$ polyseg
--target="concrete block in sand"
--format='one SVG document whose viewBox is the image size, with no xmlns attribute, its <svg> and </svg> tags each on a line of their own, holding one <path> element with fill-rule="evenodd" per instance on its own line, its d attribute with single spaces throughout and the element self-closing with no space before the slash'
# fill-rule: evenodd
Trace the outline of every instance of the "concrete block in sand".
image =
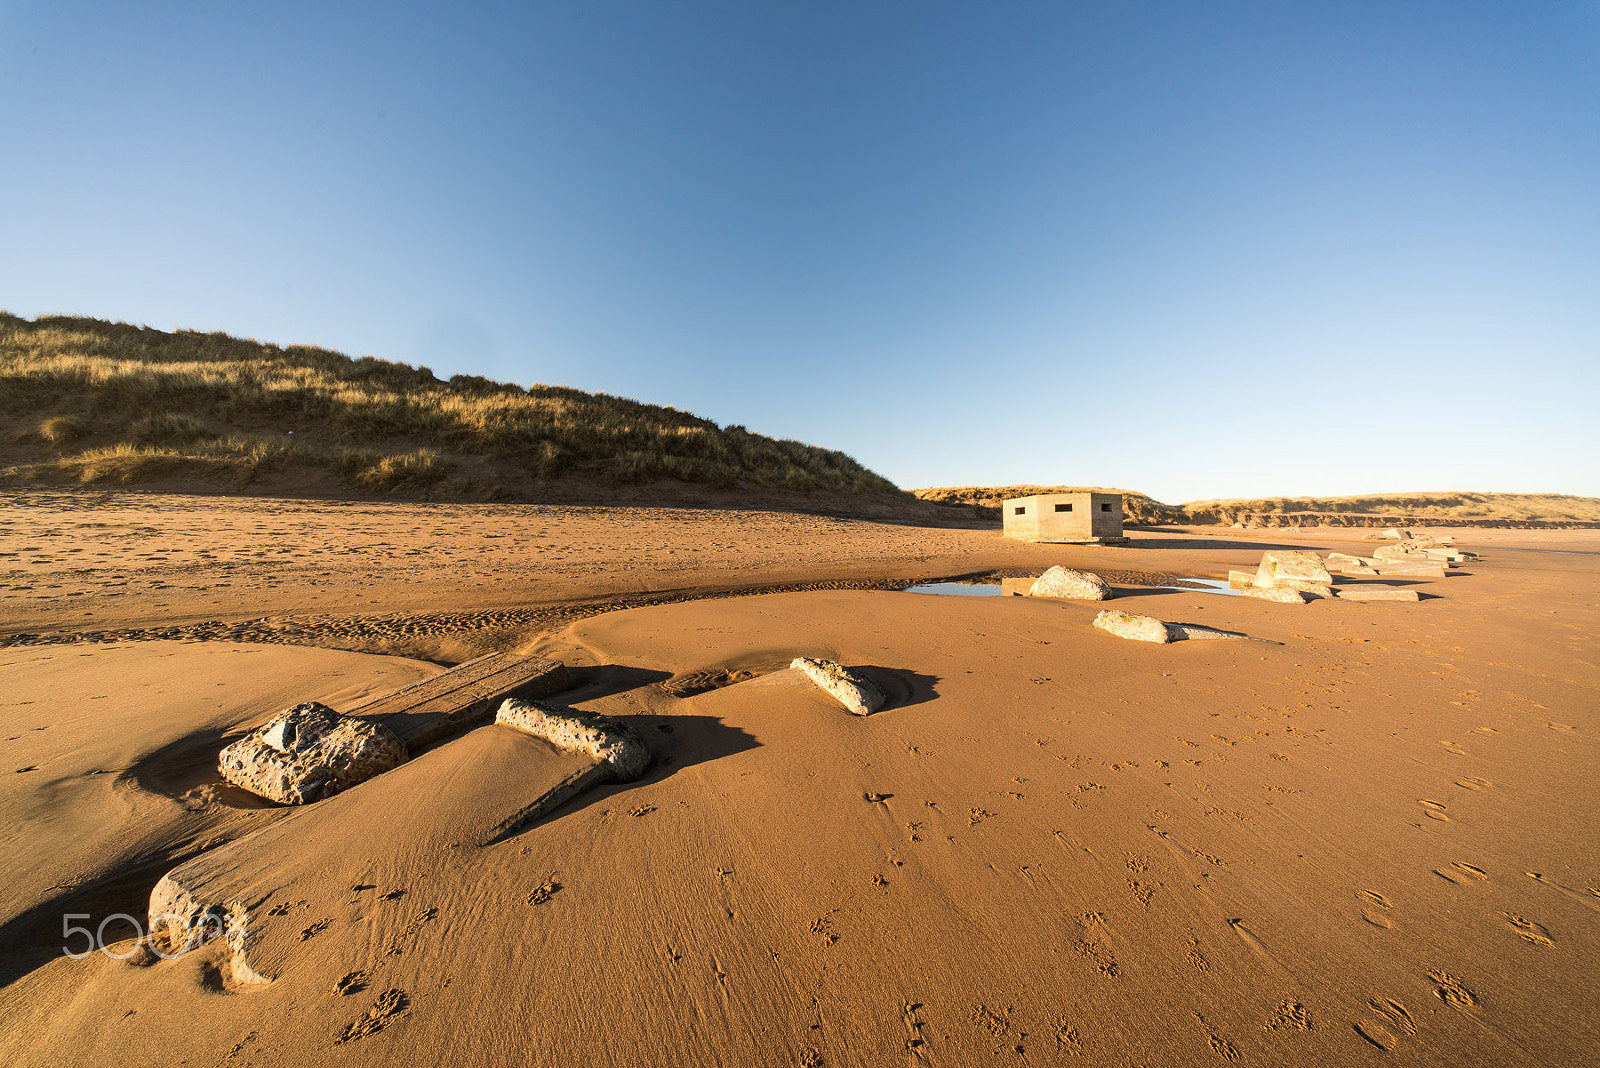
<svg viewBox="0 0 1600 1068">
<path fill-rule="evenodd" d="M 378 723 L 342 715 L 319 703 L 309 702 L 285 710 L 260 729 L 224 748 L 219 755 L 219 771 L 227 781 L 269 800 L 296 805 L 318 801 L 396 767 L 406 759 L 406 747 L 392 731 Z"/>
<path fill-rule="evenodd" d="M 1100 576 L 1090 573 L 1066 568 L 1058 565 L 1050 568 L 1034 582 L 1027 595 L 1034 597 L 1086 600 L 1109 600 L 1113 595 L 1111 588 Z"/>
<path fill-rule="evenodd" d="M 796 657 L 789 666 L 804 673 L 819 687 L 834 697 L 850 712 L 859 716 L 869 715 L 883 707 L 887 699 L 880 688 L 869 679 L 833 661 L 803 657 Z"/>
<path fill-rule="evenodd" d="M 1167 625 L 1159 619 L 1116 610 L 1102 610 L 1093 621 L 1093 626 L 1113 635 L 1132 640 L 1160 643 L 1166 643 L 1172 640 Z"/>
<path fill-rule="evenodd" d="M 1450 544 L 1434 539 L 1414 539 L 1400 544 L 1382 546 L 1373 553 L 1377 561 L 1398 561 L 1413 560 L 1421 562 L 1430 561 L 1438 563 L 1462 563 L 1480 559 L 1478 554 L 1455 548 Z"/>
<path fill-rule="evenodd" d="M 1269 588 L 1293 582 L 1302 582 L 1328 585 L 1332 583 L 1332 578 L 1322 561 L 1315 553 L 1295 550 L 1275 550 L 1264 553 L 1257 572 L 1256 585 L 1263 588 Z"/>
<path fill-rule="evenodd" d="M 612 718 L 539 702 L 509 699 L 500 706 L 495 721 L 543 739 L 559 748 L 588 754 L 602 766 L 614 782 L 628 782 L 638 778 L 650 764 L 651 755 L 641 739 L 627 726 Z"/>
<path fill-rule="evenodd" d="M 1229 589 L 1246 589 L 1255 587 L 1257 572 L 1245 572 L 1230 570 L 1228 574 Z"/>
<path fill-rule="evenodd" d="M 1287 586 L 1282 587 L 1260 588 L 1260 587 L 1242 590 L 1242 596 L 1279 603 L 1304 604 L 1309 597 L 1300 590 Z"/>
<path fill-rule="evenodd" d="M 1337 591 L 1338 599 L 1351 601 L 1372 602 L 1392 601 L 1397 602 L 1417 602 L 1420 596 L 1416 590 L 1374 585 L 1340 586 Z"/>
</svg>

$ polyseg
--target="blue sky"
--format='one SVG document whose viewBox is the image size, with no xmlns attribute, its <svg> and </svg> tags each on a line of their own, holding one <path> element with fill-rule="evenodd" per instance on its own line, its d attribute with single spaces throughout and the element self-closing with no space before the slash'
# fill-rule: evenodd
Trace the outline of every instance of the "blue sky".
<svg viewBox="0 0 1600 1068">
<path fill-rule="evenodd" d="M 721 422 L 843 449 L 903 486 L 1032 482 L 1119 485 L 1172 501 L 1225 496 L 1469 489 L 1600 494 L 1600 3 L 909 3 L 191 4 L 0 4 L 0 306 L 23 316 L 60 312 L 306 343 L 519 382 L 562 383 L 681 407 Z"/>
</svg>

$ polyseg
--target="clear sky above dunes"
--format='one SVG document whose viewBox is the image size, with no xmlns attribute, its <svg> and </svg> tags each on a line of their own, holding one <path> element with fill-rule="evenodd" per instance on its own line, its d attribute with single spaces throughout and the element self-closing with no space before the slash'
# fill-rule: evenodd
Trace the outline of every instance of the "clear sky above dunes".
<svg viewBox="0 0 1600 1068">
<path fill-rule="evenodd" d="M 303 4 L 0 4 L 0 306 L 23 316 L 62 312 L 318 345 L 514 381 L 561 383 L 675 405 L 719 421 L 843 449 L 903 486 L 1027 482 L 1117 484 L 1168 499 L 1460 488 L 1600 494 L 1600 4 L 1590 3 L 791 3 Z"/>
</svg>

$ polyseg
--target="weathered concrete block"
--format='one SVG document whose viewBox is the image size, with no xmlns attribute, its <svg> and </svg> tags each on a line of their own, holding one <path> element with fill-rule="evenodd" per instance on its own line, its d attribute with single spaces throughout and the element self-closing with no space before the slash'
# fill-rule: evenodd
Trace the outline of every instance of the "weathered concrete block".
<svg viewBox="0 0 1600 1068">
<path fill-rule="evenodd" d="M 230 978 L 240 984 L 268 984 L 274 979 L 257 971 L 249 961 L 250 919 L 247 905 L 237 898 L 211 903 L 201 900 L 183 883 L 181 866 L 159 881 L 152 891 L 147 914 L 149 935 L 161 952 L 168 957 L 180 956 L 219 937 L 226 939 L 231 951 L 229 962 Z"/>
<path fill-rule="evenodd" d="M 833 661 L 800 657 L 796 657 L 789 666 L 806 674 L 816 685 L 833 696 L 855 715 L 866 716 L 882 708 L 886 702 L 886 697 L 880 688 L 869 679 Z"/>
<path fill-rule="evenodd" d="M 1092 573 L 1070 569 L 1058 565 L 1050 568 L 1033 583 L 1027 595 L 1035 597 L 1073 599 L 1082 600 L 1108 600 L 1114 595 L 1111 587 L 1099 576 Z"/>
<path fill-rule="evenodd" d="M 1380 536 L 1384 538 L 1391 538 L 1403 541 L 1408 541 L 1413 537 L 1410 530 L 1399 528 L 1386 528 Z"/>
<path fill-rule="evenodd" d="M 1456 549 L 1451 545 L 1435 540 L 1421 540 L 1416 539 L 1399 544 L 1381 546 L 1374 553 L 1374 558 L 1379 561 L 1403 561 L 1408 560 L 1450 563 L 1479 559 L 1478 554 Z"/>
<path fill-rule="evenodd" d="M 1230 570 L 1228 574 L 1229 589 L 1241 589 L 1254 588 L 1257 572 L 1245 572 Z"/>
<path fill-rule="evenodd" d="M 610 777 L 617 782 L 627 782 L 638 778 L 650 764 L 650 751 L 631 728 L 612 718 L 536 701 L 525 701 L 513 698 L 505 701 L 497 712 L 495 721 L 543 739 L 559 748 L 586 753 L 608 769 Z"/>
<path fill-rule="evenodd" d="M 1269 588 L 1291 582 L 1304 582 L 1328 585 L 1332 583 L 1332 577 L 1316 554 L 1308 551 L 1288 550 L 1275 550 L 1264 553 L 1257 572 L 1256 585 L 1263 588 Z"/>
<path fill-rule="evenodd" d="M 1362 586 L 1340 586 L 1337 591 L 1338 599 L 1343 600 L 1366 602 L 1392 601 L 1397 602 L 1415 602 L 1420 599 L 1417 590 L 1382 586 Z"/>
<path fill-rule="evenodd" d="M 308 702 L 282 712 L 265 726 L 224 748 L 219 755 L 219 771 L 227 781 L 265 798 L 287 804 L 303 804 L 320 800 L 399 765 L 406 759 L 406 747 L 394 733 L 379 723 L 341 715 L 320 703 Z"/>
<path fill-rule="evenodd" d="M 1328 553 L 1325 562 L 1325 566 L 1329 571 L 1340 570 L 1353 566 L 1360 566 L 1360 558 L 1352 555 L 1339 552 Z"/>
<path fill-rule="evenodd" d="M 1001 582 L 1002 596 L 1028 596 L 1037 579 L 1033 577 L 1002 577 Z"/>
<path fill-rule="evenodd" d="M 1121 638 L 1158 643 L 1167 643 L 1172 639 L 1166 624 L 1157 618 L 1115 610 L 1102 610 L 1093 621 L 1093 626 Z"/>
<path fill-rule="evenodd" d="M 1308 599 L 1307 595 L 1300 590 L 1287 586 L 1266 588 L 1258 587 L 1242 590 L 1241 595 L 1262 600 L 1281 603 L 1304 604 Z"/>
</svg>

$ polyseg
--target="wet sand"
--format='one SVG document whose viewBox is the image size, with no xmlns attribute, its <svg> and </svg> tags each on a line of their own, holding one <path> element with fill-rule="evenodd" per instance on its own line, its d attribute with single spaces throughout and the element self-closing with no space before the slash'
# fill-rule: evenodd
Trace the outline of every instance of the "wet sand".
<svg viewBox="0 0 1600 1068">
<path fill-rule="evenodd" d="M 1362 531 L 1137 531 L 1133 548 L 1015 546 L 982 526 L 929 528 L 796 514 L 241 501 L 123 496 L 7 503 L 0 689 L 7 767 L 0 1054 L 12 1064 L 546 1063 L 640 1065 L 1306 1064 L 1583 1065 L 1600 1045 L 1600 996 L 1590 974 L 1600 943 L 1600 806 L 1591 780 L 1600 752 L 1595 631 L 1600 621 L 1600 537 L 1591 532 L 1450 531 L 1485 560 L 1416 584 L 1420 603 L 1283 605 L 1149 586 L 1162 574 L 1220 577 L 1279 545 L 1360 552 Z M 521 833 L 495 840 L 485 830 L 569 771 L 561 754 L 503 727 L 480 728 L 340 797 L 291 813 L 221 786 L 206 762 L 219 744 L 299 699 L 343 706 L 492 647 L 562 658 L 575 676 L 564 702 L 627 719 L 658 758 L 642 781 L 587 792 Z M 137 914 L 164 865 L 208 847 L 228 849 L 222 877 L 251 903 L 261 984 L 238 981 L 219 942 L 174 961 L 61 958 L 60 913 Z M 1120 575 L 1118 608 L 1248 633 L 1255 641 L 1141 645 L 1090 628 L 1097 605 L 825 587 L 727 597 L 738 590 L 882 584 L 1054 562 Z M 873 675 L 892 699 L 876 716 L 853 718 L 785 666 L 793 655 L 829 656 Z"/>
</svg>

